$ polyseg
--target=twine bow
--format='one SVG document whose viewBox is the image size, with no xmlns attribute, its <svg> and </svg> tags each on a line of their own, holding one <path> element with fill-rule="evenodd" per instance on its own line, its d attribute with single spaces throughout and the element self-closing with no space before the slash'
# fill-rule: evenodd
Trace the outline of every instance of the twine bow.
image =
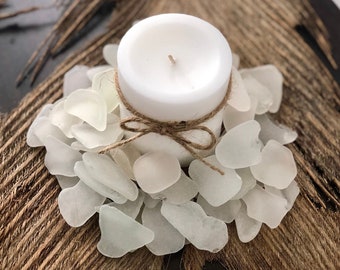
<svg viewBox="0 0 340 270">
<path fill-rule="evenodd" d="M 217 141 L 215 134 L 207 127 L 201 124 L 216 115 L 225 105 L 230 95 L 231 84 L 230 82 L 226 93 L 223 99 L 217 107 L 211 112 L 197 119 L 185 121 L 160 121 L 149 117 L 135 110 L 128 102 L 123 95 L 118 82 L 118 74 L 116 70 L 114 80 L 117 92 L 118 93 L 123 104 L 134 116 L 121 120 L 120 126 L 123 130 L 138 133 L 130 138 L 128 138 L 120 141 L 106 147 L 100 151 L 102 153 L 126 144 L 150 133 L 155 133 L 163 136 L 167 136 L 187 150 L 193 157 L 199 160 L 207 166 L 223 175 L 225 175 L 223 171 L 217 167 L 203 159 L 195 150 L 208 150 L 214 147 Z M 198 143 L 186 138 L 183 133 L 188 131 L 192 131 L 197 130 L 204 132 L 209 135 L 209 140 L 207 144 Z"/>
</svg>

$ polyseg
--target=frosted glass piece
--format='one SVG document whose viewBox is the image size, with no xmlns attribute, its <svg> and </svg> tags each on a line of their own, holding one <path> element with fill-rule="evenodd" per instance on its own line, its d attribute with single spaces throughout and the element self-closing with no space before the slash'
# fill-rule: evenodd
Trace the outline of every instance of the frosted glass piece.
<svg viewBox="0 0 340 270">
<path fill-rule="evenodd" d="M 110 199 L 115 202 L 119 204 L 122 204 L 127 202 L 127 198 L 126 198 L 118 192 L 96 180 L 96 179 L 92 177 L 90 173 L 86 167 L 83 161 L 80 161 L 75 164 L 74 169 L 75 173 L 80 179 L 82 181 L 88 186 L 95 191 L 105 197 Z"/>
<path fill-rule="evenodd" d="M 273 96 L 271 91 L 266 87 L 260 83 L 254 78 L 250 76 L 246 76 L 243 81 L 248 92 L 250 96 L 257 100 L 256 113 L 257 114 L 263 114 L 267 112 L 272 105 L 273 103 Z"/>
<path fill-rule="evenodd" d="M 300 190 L 296 182 L 297 181 L 292 181 L 292 182 L 286 189 L 280 190 L 273 187 L 267 186 L 265 186 L 265 190 L 271 193 L 281 197 L 287 200 L 287 204 L 286 207 L 288 211 L 290 211 L 297 197 L 300 192 Z"/>
<path fill-rule="evenodd" d="M 241 188 L 237 194 L 231 199 L 233 200 L 240 199 L 250 190 L 255 187 L 256 183 L 256 179 L 253 176 L 249 168 L 245 168 L 243 169 L 239 169 L 236 171 L 239 176 L 240 176 L 242 180 L 242 184 Z"/>
<path fill-rule="evenodd" d="M 223 113 L 223 123 L 226 130 L 228 131 L 233 128 L 241 124 L 250 120 L 253 120 L 255 116 L 255 112 L 257 105 L 257 101 L 256 99 L 251 97 L 250 99 L 251 101 L 251 106 L 249 110 L 244 112 L 241 112 L 237 110 L 230 106 L 226 106 Z"/>
<path fill-rule="evenodd" d="M 221 250 L 226 245 L 228 238 L 227 226 L 224 222 L 216 218 L 207 216 L 202 208 L 199 204 L 190 201 L 184 204 L 176 205 L 165 202 L 163 202 L 161 209 L 161 213 L 168 221 L 175 228 L 198 249 L 205 250 L 215 253 Z"/>
<path fill-rule="evenodd" d="M 142 215 L 142 221 L 144 226 L 150 229 L 154 232 L 155 236 L 154 240 L 150 243 L 146 245 L 149 250 L 154 254 L 158 256 L 174 253 L 180 250 L 184 247 L 185 239 L 161 214 L 160 209 L 161 205 L 159 205 L 153 209 L 147 208 L 144 209 Z"/>
<path fill-rule="evenodd" d="M 90 152 L 96 153 L 101 152 L 99 151 L 104 148 L 102 146 L 100 147 L 92 148 L 88 148 L 83 145 L 78 141 L 75 141 L 71 143 L 71 147 L 75 150 L 79 151 Z"/>
<path fill-rule="evenodd" d="M 240 209 L 241 205 L 241 201 L 239 200 L 232 200 L 225 203 L 220 206 L 216 207 L 211 206 L 202 196 L 198 196 L 197 202 L 203 209 L 208 216 L 211 216 L 221 220 L 227 223 L 231 223 L 234 220 L 238 213 Z"/>
<path fill-rule="evenodd" d="M 142 190 L 150 194 L 158 193 L 171 186 L 178 181 L 181 175 L 181 169 L 179 161 L 176 157 L 171 155 L 164 152 L 149 152 L 136 160 L 133 166 L 133 170 L 135 178 Z"/>
<path fill-rule="evenodd" d="M 86 123 L 75 125 L 71 128 L 72 133 L 75 138 L 84 146 L 91 149 L 112 144 L 122 139 L 123 135 L 123 131 L 120 127 L 119 119 L 116 115 L 117 119 L 117 122 L 112 124 L 107 125 L 104 131 L 99 131 Z"/>
<path fill-rule="evenodd" d="M 279 189 L 287 188 L 297 175 L 297 170 L 294 158 L 291 152 L 288 148 L 273 140 L 269 140 L 265 146 L 262 151 L 262 161 L 258 164 L 251 167 L 251 171 L 254 177 L 259 181 L 267 185 L 275 187 Z"/>
<path fill-rule="evenodd" d="M 103 49 L 103 56 L 106 62 L 113 67 L 117 67 L 117 58 L 118 44 L 106 44 Z"/>
<path fill-rule="evenodd" d="M 240 58 L 238 54 L 234 53 L 232 53 L 232 66 L 236 69 L 240 68 L 239 67 L 240 62 Z"/>
<path fill-rule="evenodd" d="M 49 118 L 52 124 L 57 127 L 64 133 L 66 137 L 70 138 L 74 138 L 71 131 L 71 127 L 74 125 L 82 123 L 82 120 L 77 117 L 74 116 L 67 113 L 64 109 L 64 105 L 65 101 L 63 100 L 61 101 L 56 102 L 52 110 L 49 115 Z"/>
<path fill-rule="evenodd" d="M 113 202 L 108 204 L 110 206 L 112 206 L 116 208 L 124 213 L 134 219 L 136 219 L 139 213 L 143 203 L 145 194 L 141 191 L 140 191 L 138 196 L 136 200 L 134 201 L 128 201 L 125 203 L 121 204 Z"/>
<path fill-rule="evenodd" d="M 250 99 L 245 87 L 243 81 L 239 72 L 233 66 L 230 80 L 231 86 L 231 91 L 229 99 L 226 104 L 228 104 L 234 108 L 239 111 L 248 111 L 250 108 Z"/>
<path fill-rule="evenodd" d="M 273 140 L 277 141 L 282 144 L 287 144 L 291 143 L 296 140 L 297 136 L 297 133 L 286 126 L 281 124 L 276 124 L 267 116 L 269 115 L 259 115 L 261 116 L 256 116 L 256 121 L 258 121 L 261 127 L 261 130 L 259 136 L 262 142 L 265 144 L 270 140 Z"/>
<path fill-rule="evenodd" d="M 205 160 L 219 168 L 225 173 L 222 175 L 214 170 L 213 170 L 198 160 L 194 160 L 189 167 L 189 174 L 192 179 L 197 183 L 198 190 L 201 196 L 202 196 L 207 200 L 209 204 L 216 207 L 221 205 L 225 203 L 238 193 L 241 187 L 242 183 L 241 178 L 236 174 L 235 170 L 222 167 L 218 161 L 217 161 L 215 156 L 206 157 Z"/>
<path fill-rule="evenodd" d="M 230 130 L 223 136 L 221 140 L 217 145 L 215 151 L 217 160 L 225 167 L 235 169 L 243 168 L 257 164 L 261 161 L 261 143 L 258 137 L 260 130 L 260 125 L 254 120 L 250 120 L 239 125 Z"/>
<path fill-rule="evenodd" d="M 120 101 L 119 95 L 118 94 L 116 90 L 116 87 L 114 79 L 114 69 L 112 68 L 97 74 L 93 77 L 92 85 L 92 89 L 101 93 L 105 100 L 107 106 L 107 110 L 108 112 L 112 112 L 119 105 Z"/>
<path fill-rule="evenodd" d="M 79 181 L 74 187 L 66 188 L 61 191 L 58 197 L 58 203 L 60 212 L 63 217 L 68 224 L 73 227 L 79 227 L 83 225 L 96 211 L 96 207 L 100 206 L 105 200 L 105 198 L 94 191 L 81 181 Z"/>
<path fill-rule="evenodd" d="M 87 74 L 88 78 L 92 81 L 95 75 L 97 74 L 105 71 L 112 68 L 112 66 L 108 65 L 99 65 L 101 66 L 96 66 L 92 68 L 90 68 L 87 72 Z"/>
<path fill-rule="evenodd" d="M 88 77 L 87 74 L 89 67 L 82 65 L 77 65 L 75 66 L 65 73 L 64 77 L 63 86 L 63 96 L 65 97 L 67 96 L 74 91 L 78 89 L 85 89 L 90 87 L 91 86 L 91 82 Z"/>
<path fill-rule="evenodd" d="M 48 117 L 47 116 L 43 116 L 34 120 L 27 133 L 27 144 L 32 147 L 36 147 L 45 145 L 45 140 L 48 136 L 52 136 L 59 140 L 60 141 L 68 144 L 72 141 L 71 140 L 65 136 L 63 132 L 58 128 L 56 126 L 52 125 Z"/>
<path fill-rule="evenodd" d="M 259 232 L 261 228 L 262 224 L 262 222 L 256 220 L 248 216 L 246 211 L 246 207 L 243 203 L 241 208 L 239 212 L 235 219 L 235 222 L 238 236 L 241 242 L 245 243 L 249 242 L 255 238 Z"/>
<path fill-rule="evenodd" d="M 102 184 L 116 191 L 128 199 L 132 201 L 136 200 L 138 193 L 138 189 L 134 182 L 129 179 L 122 169 L 117 166 L 109 156 L 103 154 L 87 153 L 83 153 L 83 159 L 84 163 L 88 171 L 93 178 Z"/>
<path fill-rule="evenodd" d="M 143 246 L 153 241 L 154 237 L 154 233 L 150 230 L 116 208 L 104 205 L 99 209 L 99 224 L 101 232 L 101 237 L 97 247 L 100 252 L 104 255 L 111 258 L 118 258 Z"/>
<path fill-rule="evenodd" d="M 252 218 L 267 225 L 271 228 L 275 228 L 279 225 L 281 221 L 288 211 L 287 208 L 287 200 L 279 196 L 270 193 L 261 187 L 257 185 L 254 189 L 250 190 L 243 198 L 243 200 L 247 207 L 247 215 Z"/>
<path fill-rule="evenodd" d="M 157 199 L 153 199 L 149 194 L 145 193 L 144 201 L 145 207 L 149 208 L 153 208 L 156 207 L 157 204 L 161 202 L 161 200 Z"/>
<path fill-rule="evenodd" d="M 273 103 L 269 109 L 269 112 L 274 113 L 278 111 L 281 103 L 282 97 L 283 76 L 279 70 L 273 65 L 263 65 L 265 66 L 254 67 L 256 68 L 245 69 L 239 70 L 243 78 L 250 76 L 254 78 L 260 83 L 269 89 L 272 93 L 273 99 Z"/>
<path fill-rule="evenodd" d="M 69 177 L 61 175 L 56 175 L 57 180 L 61 189 L 69 188 L 74 186 L 78 183 L 79 179 L 78 177 Z"/>
<path fill-rule="evenodd" d="M 135 178 L 133 172 L 133 165 L 136 160 L 141 156 L 141 153 L 131 144 L 127 144 L 121 147 L 117 148 L 116 148 L 110 151 L 110 154 L 118 166 L 123 169 L 125 173 L 130 177 L 128 178 L 135 180 Z"/>
<path fill-rule="evenodd" d="M 44 162 L 47 168 L 52 175 L 62 175 L 71 177 L 75 176 L 74 169 L 74 165 L 77 161 L 81 160 L 81 154 L 77 151 L 73 149 L 69 146 L 55 138 L 49 135 L 45 140 L 45 145 L 47 153 L 46 153 Z"/>
<path fill-rule="evenodd" d="M 197 187 L 196 182 L 191 179 L 182 171 L 181 176 L 177 182 L 168 188 L 164 190 L 159 193 L 153 194 L 151 194 L 152 197 L 156 199 L 163 199 L 171 203 L 176 204 L 181 204 L 189 201 L 196 196 L 198 192 L 198 188 Z"/>
<path fill-rule="evenodd" d="M 105 130 L 106 126 L 107 116 L 107 108 L 106 103 L 103 97 L 97 92 L 93 90 L 84 89 L 80 89 L 73 92 L 66 98 L 64 108 L 67 113 L 73 115 L 86 122 L 98 130 L 101 131 Z"/>
<path fill-rule="evenodd" d="M 41 141 L 37 138 L 35 132 L 37 121 L 41 118 L 45 116 L 48 116 L 53 107 L 53 105 L 51 104 L 45 104 L 38 113 L 36 117 L 33 121 L 28 130 L 27 135 L 27 144 L 31 147 L 36 147 L 41 146 L 43 145 Z"/>
</svg>

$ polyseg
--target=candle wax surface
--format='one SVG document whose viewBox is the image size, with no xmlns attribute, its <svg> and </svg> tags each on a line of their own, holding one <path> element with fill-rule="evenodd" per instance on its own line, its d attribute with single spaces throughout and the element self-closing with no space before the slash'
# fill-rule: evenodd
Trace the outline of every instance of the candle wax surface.
<svg viewBox="0 0 340 270">
<path fill-rule="evenodd" d="M 164 14 L 151 17 L 135 24 L 126 34 L 121 41 L 118 51 L 118 60 L 119 82 L 124 96 L 135 109 L 150 117 L 164 121 L 171 120 L 188 120 L 200 117 L 216 108 L 226 93 L 231 69 L 231 52 L 228 44 L 224 37 L 215 27 L 200 19 L 192 16 L 180 14 Z"/>
</svg>

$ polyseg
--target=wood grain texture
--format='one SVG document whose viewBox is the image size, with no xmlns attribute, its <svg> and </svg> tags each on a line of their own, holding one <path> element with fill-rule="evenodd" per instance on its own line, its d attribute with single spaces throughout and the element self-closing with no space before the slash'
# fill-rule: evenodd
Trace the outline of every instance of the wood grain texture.
<svg viewBox="0 0 340 270">
<path fill-rule="evenodd" d="M 315 16 L 307 1 L 239 0 L 198 0 L 194 1 L 180 0 L 127 0 L 119 2 L 113 15 L 110 30 L 66 61 L 45 81 L 24 98 L 18 107 L 5 117 L 1 116 L 0 161 L 0 269 L 161 269 L 163 258 L 154 256 L 144 248 L 119 259 L 107 259 L 95 249 L 100 236 L 98 225 L 98 216 L 93 217 L 84 227 L 70 228 L 61 218 L 57 205 L 57 197 L 60 190 L 54 177 L 49 174 L 43 164 L 44 149 L 30 149 L 25 142 L 27 130 L 41 106 L 61 97 L 63 74 L 75 64 L 95 65 L 102 62 L 101 49 L 105 43 L 118 41 L 135 20 L 163 12 L 181 12 L 201 17 L 218 27 L 227 38 L 233 50 L 241 56 L 241 67 L 250 67 L 270 63 L 277 66 L 285 77 L 282 107 L 276 117 L 281 122 L 295 129 L 299 134 L 298 140 L 290 146 L 298 165 L 297 181 L 302 190 L 292 210 L 277 229 L 271 230 L 265 225 L 255 240 L 247 244 L 241 244 L 236 235 L 234 225 L 229 226 L 230 240 L 225 248 L 217 254 L 208 254 L 188 245 L 184 250 L 182 260 L 186 269 L 201 269 L 207 260 L 219 260 L 227 269 L 339 269 L 339 202 L 340 106 L 339 97 L 340 89 L 326 68 L 295 30 L 295 26 L 308 22 L 309 27 L 315 23 Z"/>
</svg>

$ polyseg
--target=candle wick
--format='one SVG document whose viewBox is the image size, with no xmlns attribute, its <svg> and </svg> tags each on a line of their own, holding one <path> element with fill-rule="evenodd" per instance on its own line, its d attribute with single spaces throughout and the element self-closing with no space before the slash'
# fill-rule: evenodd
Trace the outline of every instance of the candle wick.
<svg viewBox="0 0 340 270">
<path fill-rule="evenodd" d="M 168 55 L 168 58 L 173 65 L 176 64 L 175 58 L 171 55 Z"/>
</svg>

